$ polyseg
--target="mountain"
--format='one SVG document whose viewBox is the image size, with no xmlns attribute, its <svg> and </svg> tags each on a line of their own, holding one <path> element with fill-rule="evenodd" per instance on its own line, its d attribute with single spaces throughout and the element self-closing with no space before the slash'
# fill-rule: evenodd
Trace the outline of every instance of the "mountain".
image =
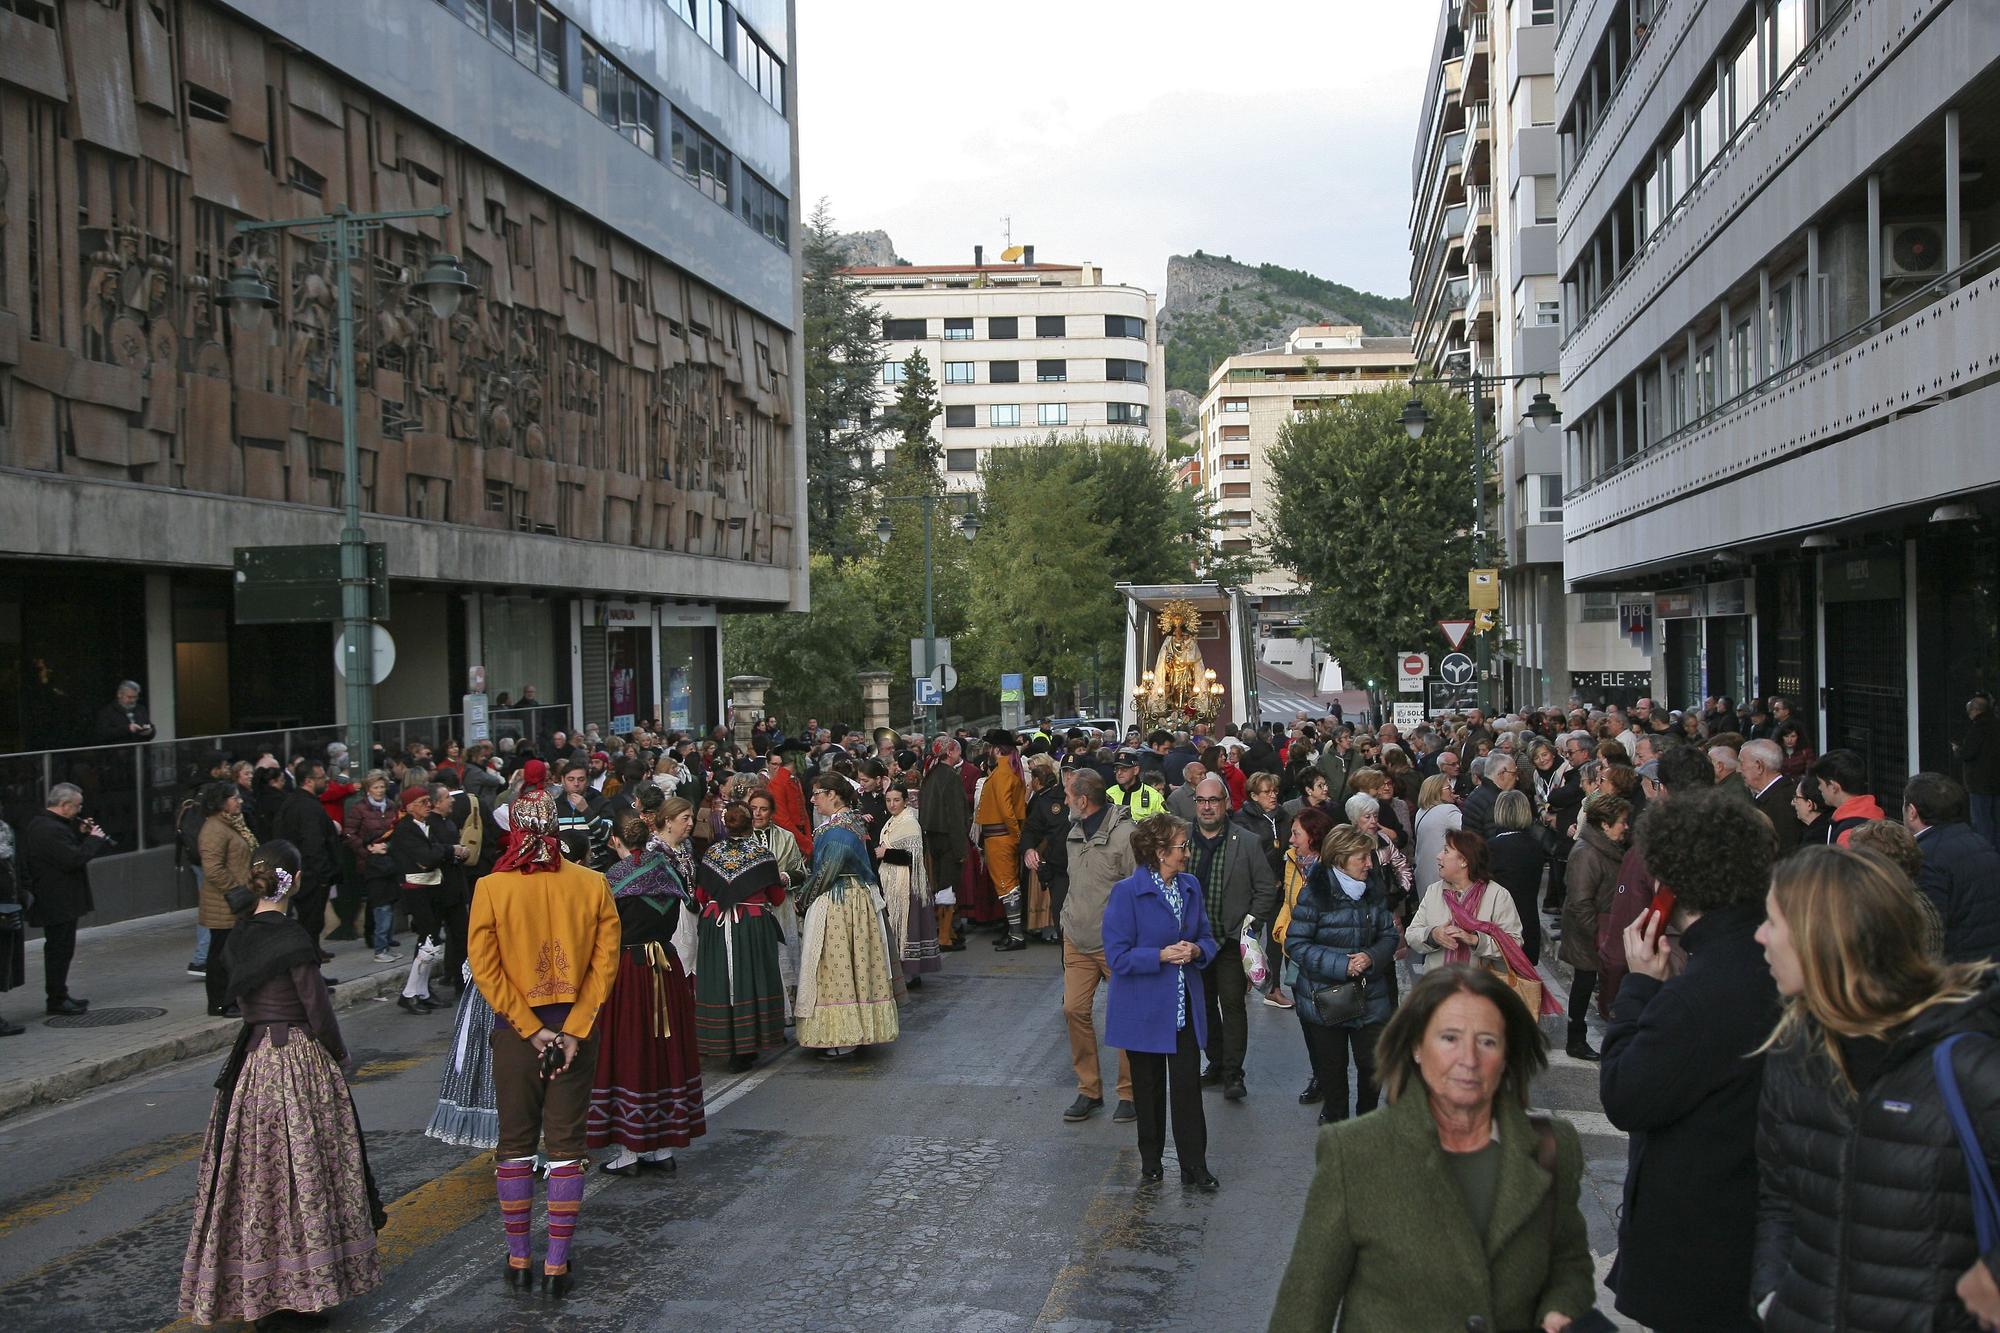
<svg viewBox="0 0 2000 1333">
<path fill-rule="evenodd" d="M 859 232 L 835 233 L 834 242 L 845 263 L 851 266 L 877 266 L 884 267 L 907 263 L 896 254 L 891 238 L 885 231 L 877 229 Z"/>
<path fill-rule="evenodd" d="M 1409 336 L 1412 318 L 1409 300 L 1365 293 L 1305 272 L 1270 264 L 1250 265 L 1197 250 L 1193 255 L 1170 256 L 1160 321 L 1169 390 L 1183 390 L 1199 400 L 1215 365 L 1228 356 L 1280 344 L 1298 326 L 1314 324 L 1359 324 L 1365 336 Z"/>
</svg>

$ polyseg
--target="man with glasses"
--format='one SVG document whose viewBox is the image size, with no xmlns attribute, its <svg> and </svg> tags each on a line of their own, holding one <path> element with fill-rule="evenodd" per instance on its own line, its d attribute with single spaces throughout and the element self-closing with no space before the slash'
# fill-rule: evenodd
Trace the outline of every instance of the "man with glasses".
<svg viewBox="0 0 2000 1333">
<path fill-rule="evenodd" d="M 1209 774 L 1195 785 L 1195 817 L 1187 866 L 1203 887 L 1204 904 L 1218 940 L 1218 953 L 1203 974 L 1208 1066 L 1201 1077 L 1204 1085 L 1222 1084 L 1226 1100 L 1239 1101 L 1247 1096 L 1243 1065 L 1247 1042 L 1247 980 L 1240 952 L 1239 936 L 1246 930 L 1252 934 L 1274 919 L 1279 898 L 1277 882 L 1257 837 L 1248 829 L 1230 822 L 1228 787 L 1220 777 Z"/>
</svg>

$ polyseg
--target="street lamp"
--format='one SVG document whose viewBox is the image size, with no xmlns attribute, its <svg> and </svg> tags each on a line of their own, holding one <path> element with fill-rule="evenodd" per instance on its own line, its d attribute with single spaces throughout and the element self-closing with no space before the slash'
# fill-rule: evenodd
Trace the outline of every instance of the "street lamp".
<svg viewBox="0 0 2000 1333">
<path fill-rule="evenodd" d="M 935 674 L 937 665 L 933 590 L 934 576 L 933 553 L 933 531 L 935 511 L 940 503 L 949 503 L 948 497 L 932 494 L 882 497 L 882 504 L 916 504 L 921 508 L 923 529 L 924 609 L 924 673 L 927 679 Z M 975 539 L 982 524 L 976 510 L 969 509 L 957 518 L 956 527 L 969 543 Z M 894 527 L 885 512 L 878 517 L 874 534 L 885 547 L 894 536 Z"/>
<path fill-rule="evenodd" d="M 360 518 L 358 438 L 356 420 L 354 312 L 350 278 L 350 266 L 363 258 L 363 238 L 386 222 L 422 218 L 444 219 L 452 210 L 440 207 L 359 214 L 340 207 L 328 215 L 236 224 L 238 234 L 299 230 L 330 249 L 337 307 L 338 367 L 335 375 L 341 415 L 343 456 L 343 523 L 339 538 L 341 600 L 345 639 L 348 743 L 352 753 L 365 757 L 373 744 L 373 643 L 366 534 Z M 449 319 L 475 287 L 455 255 L 437 251 L 413 286 L 438 319 Z M 279 301 L 255 267 L 243 263 L 235 269 L 220 294 L 238 331 L 255 333 Z"/>
<path fill-rule="evenodd" d="M 1481 406 L 1486 388 L 1496 384 L 1535 381 L 1538 387 L 1522 419 L 1539 430 L 1561 424 L 1562 413 L 1542 387 L 1546 377 L 1540 373 L 1505 376 L 1482 374 L 1475 360 L 1468 375 L 1411 379 L 1410 386 L 1435 385 L 1468 391 L 1471 400 L 1474 455 L 1475 502 L 1474 567 L 1484 567 L 1485 511 L 1485 447 Z M 1432 418 L 1420 399 L 1412 395 L 1399 417 L 1412 443 L 1421 439 Z M 1482 709 L 1491 710 L 1488 679 L 1490 646 L 1485 633 L 1476 638 L 1478 692 Z"/>
</svg>

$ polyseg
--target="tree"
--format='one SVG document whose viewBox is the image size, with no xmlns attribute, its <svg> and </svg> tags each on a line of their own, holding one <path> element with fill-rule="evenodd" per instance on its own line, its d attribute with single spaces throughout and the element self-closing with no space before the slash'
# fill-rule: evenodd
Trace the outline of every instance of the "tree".
<svg viewBox="0 0 2000 1333">
<path fill-rule="evenodd" d="M 837 563 L 829 554 L 814 553 L 809 562 L 813 609 L 804 613 L 730 615 L 724 618 L 722 633 L 726 674 L 757 674 L 772 680 L 766 709 L 797 724 L 809 715 L 859 720 L 860 688 L 855 674 L 874 661 L 880 635 L 872 607 L 871 587 L 878 570 L 872 555 Z"/>
<path fill-rule="evenodd" d="M 841 273 L 843 262 L 828 205 L 822 199 L 805 227 L 803 311 L 807 493 L 807 517 L 811 550 L 846 556 L 857 554 L 866 542 L 855 511 L 860 498 L 874 480 L 871 442 L 883 429 L 875 419 L 882 347 L 879 313 L 863 296 L 862 289 Z"/>
<path fill-rule="evenodd" d="M 913 351 L 900 365 L 901 377 L 895 400 L 882 419 L 882 428 L 898 435 L 899 451 L 907 451 L 912 460 L 933 471 L 943 466 L 942 446 L 931 436 L 931 426 L 942 411 L 934 378 L 922 351 Z"/>
<path fill-rule="evenodd" d="M 1345 398 L 1340 406 L 1313 411 L 1284 426 L 1270 456 L 1276 498 L 1265 543 L 1274 561 L 1294 571 L 1307 589 L 1305 619 L 1312 635 L 1357 678 L 1385 674 L 1394 654 L 1431 639 L 1438 619 L 1464 612 L 1467 572 L 1473 563 L 1473 454 L 1469 406 L 1461 396 L 1432 386 L 1419 391 L 1431 419 L 1422 440 L 1411 442 L 1399 419 L 1407 394 L 1395 387 Z"/>
</svg>

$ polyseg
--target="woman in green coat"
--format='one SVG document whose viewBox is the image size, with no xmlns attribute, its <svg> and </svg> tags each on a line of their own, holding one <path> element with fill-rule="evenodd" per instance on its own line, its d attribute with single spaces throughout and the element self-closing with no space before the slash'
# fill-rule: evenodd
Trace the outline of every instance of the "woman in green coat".
<svg viewBox="0 0 2000 1333">
<path fill-rule="evenodd" d="M 1273 1333 L 1326 1333 L 1338 1319 L 1342 1333 L 1475 1327 L 1560 1333 L 1594 1308 L 1594 1268 L 1578 1198 L 1583 1165 L 1577 1131 L 1563 1120 L 1531 1120 L 1526 1113 L 1530 1081 L 1547 1067 L 1546 1040 L 1523 1004 L 1492 973 L 1457 964 L 1427 971 L 1382 1033 L 1376 1054 L 1387 1107 L 1322 1129 L 1309 1197 L 1269 1326 Z"/>
</svg>

